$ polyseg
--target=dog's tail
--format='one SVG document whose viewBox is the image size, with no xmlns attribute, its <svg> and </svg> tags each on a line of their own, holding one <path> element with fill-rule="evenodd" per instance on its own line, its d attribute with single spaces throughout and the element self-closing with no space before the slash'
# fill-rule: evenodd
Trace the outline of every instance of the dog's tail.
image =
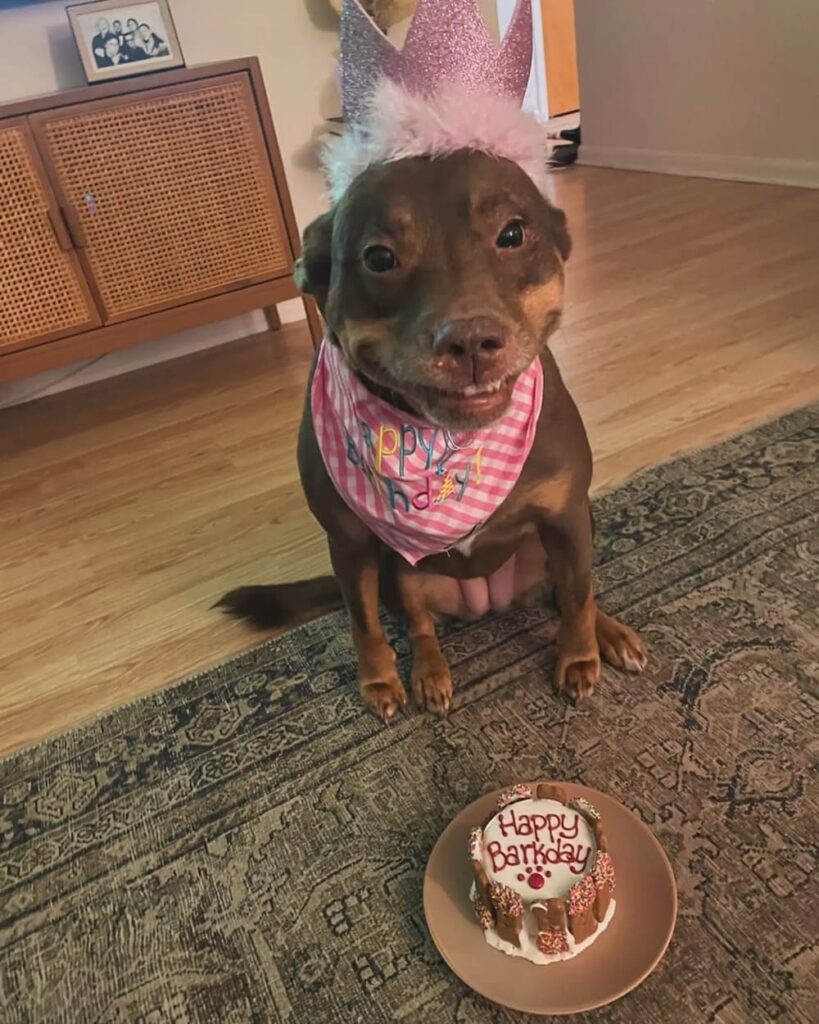
<svg viewBox="0 0 819 1024">
<path fill-rule="evenodd" d="M 294 625 L 312 620 L 343 606 L 343 600 L 337 580 L 330 575 L 313 579 L 278 585 L 261 585 L 240 587 L 225 594 L 215 606 L 224 610 L 230 615 L 247 620 L 258 627 L 266 629 Z"/>
</svg>

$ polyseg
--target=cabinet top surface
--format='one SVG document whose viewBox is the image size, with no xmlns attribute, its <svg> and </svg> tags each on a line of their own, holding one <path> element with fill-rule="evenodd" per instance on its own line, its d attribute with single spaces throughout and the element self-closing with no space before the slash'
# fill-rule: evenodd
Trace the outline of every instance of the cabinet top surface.
<svg viewBox="0 0 819 1024">
<path fill-rule="evenodd" d="M 61 107 L 111 97 L 122 96 L 174 84 L 192 83 L 206 78 L 243 71 L 249 71 L 257 65 L 257 58 L 249 57 L 135 76 L 110 82 L 90 85 L 0 104 L 0 119 L 23 116 L 45 110 L 51 110 Z"/>
</svg>

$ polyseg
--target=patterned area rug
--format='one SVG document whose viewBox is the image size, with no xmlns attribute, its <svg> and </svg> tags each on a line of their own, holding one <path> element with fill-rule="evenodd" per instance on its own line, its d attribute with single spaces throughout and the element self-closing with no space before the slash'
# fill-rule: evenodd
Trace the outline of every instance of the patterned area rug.
<svg viewBox="0 0 819 1024">
<path fill-rule="evenodd" d="M 609 671 L 594 701 L 575 710 L 551 695 L 555 614 L 528 610 L 450 630 L 445 643 L 456 675 L 456 704 L 447 723 L 413 715 L 386 730 L 364 712 L 356 694 L 350 644 L 342 617 L 327 617 L 206 673 L 0 763 L 0 1018 L 4 1023 L 243 1024 L 250 1022 L 500 1024 L 524 1019 L 471 995 L 441 962 L 427 935 L 420 901 L 425 861 L 441 829 L 462 806 L 486 790 L 521 779 L 554 777 L 606 789 L 652 826 L 671 857 L 681 894 L 678 926 L 667 956 L 650 979 L 621 1002 L 578 1020 L 619 1024 L 806 1022 L 817 1005 L 816 789 L 808 788 L 817 745 L 817 512 L 819 415 L 807 409 L 746 435 L 642 475 L 597 501 L 599 593 L 603 606 L 639 628 L 651 646 L 651 668 L 637 680 Z"/>
</svg>

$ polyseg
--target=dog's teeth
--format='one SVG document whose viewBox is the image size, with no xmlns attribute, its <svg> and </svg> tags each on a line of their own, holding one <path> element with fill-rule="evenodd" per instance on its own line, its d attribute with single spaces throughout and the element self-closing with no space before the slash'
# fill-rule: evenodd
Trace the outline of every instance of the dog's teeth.
<svg viewBox="0 0 819 1024">
<path fill-rule="evenodd" d="M 498 381 L 490 384 L 479 385 L 473 384 L 464 389 L 463 394 L 467 397 L 471 397 L 484 394 L 490 394 L 499 391 L 502 385 L 502 381 Z"/>
</svg>

